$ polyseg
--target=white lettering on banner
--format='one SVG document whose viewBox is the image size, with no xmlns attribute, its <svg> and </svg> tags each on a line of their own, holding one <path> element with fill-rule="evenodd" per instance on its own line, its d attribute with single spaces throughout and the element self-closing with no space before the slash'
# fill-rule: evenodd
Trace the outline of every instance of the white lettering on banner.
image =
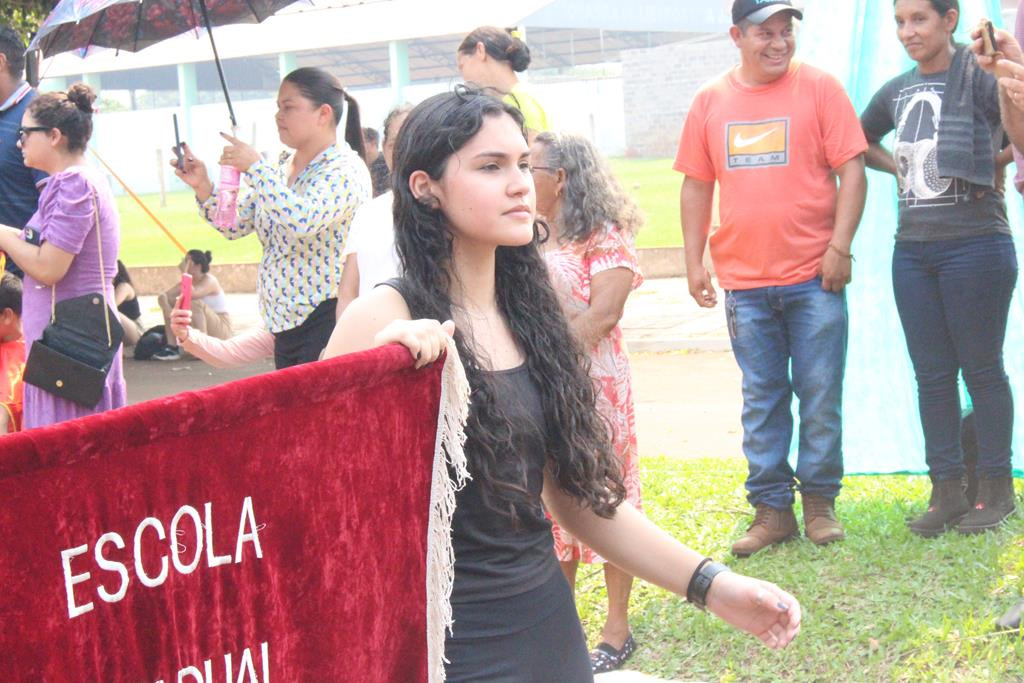
<svg viewBox="0 0 1024 683">
<path fill-rule="evenodd" d="M 121 577 L 121 585 L 114 594 L 109 593 L 103 585 L 98 586 L 97 592 L 101 599 L 108 603 L 119 602 L 125 595 L 128 588 L 129 579 L 127 570 L 122 563 L 107 559 L 103 554 L 103 546 L 108 542 L 113 542 L 118 549 L 125 549 L 125 543 L 121 536 L 115 532 L 109 532 L 102 535 L 98 540 L 95 547 L 95 559 L 100 568 L 106 571 L 118 573 Z"/>
<path fill-rule="evenodd" d="M 175 568 L 179 573 L 187 575 L 192 573 L 198 566 L 201 560 L 203 535 L 202 534 L 202 523 L 197 510 L 191 506 L 185 505 L 176 512 L 171 522 L 170 529 L 172 560 Z M 180 542 L 183 532 L 178 530 L 178 525 L 182 518 L 187 515 L 193 519 L 195 533 L 195 554 L 192 562 L 186 565 L 181 562 L 180 555 L 189 548 Z"/>
<path fill-rule="evenodd" d="M 206 538 L 206 548 L 207 566 L 212 567 L 219 566 L 231 563 L 231 555 L 225 555 L 217 556 L 214 549 L 214 540 L 212 520 L 211 502 L 206 502 L 204 508 L 205 516 Z M 243 520 L 244 518 L 244 505 L 243 507 Z"/>
<path fill-rule="evenodd" d="M 151 577 L 146 573 L 142 561 L 141 541 L 143 531 L 148 527 L 155 528 L 158 540 L 165 540 L 166 536 L 164 529 L 160 521 L 153 517 L 147 517 L 137 527 L 134 538 L 134 547 L 135 572 L 144 586 L 149 587 L 158 587 L 165 582 L 169 572 L 167 556 L 160 556 L 161 569 L 156 578 Z"/>
<path fill-rule="evenodd" d="M 222 680 L 226 683 L 270 683 L 269 670 L 269 642 L 261 642 L 258 654 L 254 657 L 251 647 L 244 649 L 240 657 L 237 672 L 233 665 L 233 658 L 232 653 L 227 653 L 223 656 L 224 666 L 223 671 L 215 671 L 213 664 L 214 660 L 208 659 L 204 660 L 202 670 L 198 666 L 191 665 L 184 667 L 178 671 L 171 683 L 218 683 Z M 165 679 L 160 679 L 154 683 L 165 683 Z M 256 673 L 258 663 L 260 674 Z"/>
<path fill-rule="evenodd" d="M 94 607 L 92 601 L 80 606 L 75 603 L 74 592 L 74 585 L 90 580 L 90 572 L 76 575 L 72 575 L 71 558 L 88 552 L 88 545 L 83 545 L 61 551 L 62 564 L 68 605 L 69 618 L 73 618 L 91 611 Z"/>
<path fill-rule="evenodd" d="M 203 507 L 204 513 L 203 519 L 195 506 L 184 505 L 176 511 L 166 532 L 162 522 L 154 517 L 146 517 L 136 527 L 131 548 L 135 574 L 144 587 L 155 588 L 165 584 L 172 564 L 177 573 L 187 575 L 195 571 L 205 557 L 207 568 L 242 563 L 245 544 L 252 544 L 256 559 L 263 559 L 259 534 L 260 526 L 256 520 L 251 496 L 246 496 L 243 501 L 236 539 L 234 558 L 229 554 L 217 555 L 214 549 L 212 503 L 206 502 Z M 98 581 L 95 590 L 100 599 L 109 604 L 123 600 L 128 591 L 131 581 L 126 562 L 116 559 L 116 552 L 106 548 L 111 545 L 122 551 L 127 547 L 123 535 L 111 530 L 101 535 L 93 545 L 93 558 L 97 567 L 105 574 L 116 574 L 119 578 L 116 591 L 110 589 L 112 577 Z M 79 556 L 89 554 L 89 543 L 60 551 L 69 620 L 94 610 L 94 602 L 76 603 L 75 586 L 89 582 L 94 577 L 90 571 L 75 573 L 72 563 Z M 153 557 L 144 558 L 142 538 L 146 532 L 155 534 L 157 540 L 166 541 L 169 546 L 170 563 L 166 546 L 158 556 L 160 569 L 156 576 L 149 575 L 144 567 L 154 565 Z M 195 676 L 196 672 L 186 671 L 183 676 Z M 192 542 L 193 531 L 187 528 L 191 525 L 194 529 L 194 546 Z M 186 517 L 191 518 L 189 523 L 182 523 Z M 182 542 L 187 535 L 189 543 Z"/>
<path fill-rule="evenodd" d="M 255 520 L 251 497 L 246 497 L 243 503 L 243 507 L 239 524 L 239 529 L 236 544 L 235 562 L 240 564 L 242 557 L 242 546 L 243 542 L 248 541 L 253 544 L 257 558 L 262 559 L 262 551 L 258 536 L 258 527 Z M 248 525 L 249 531 L 245 533 L 244 529 Z"/>
</svg>

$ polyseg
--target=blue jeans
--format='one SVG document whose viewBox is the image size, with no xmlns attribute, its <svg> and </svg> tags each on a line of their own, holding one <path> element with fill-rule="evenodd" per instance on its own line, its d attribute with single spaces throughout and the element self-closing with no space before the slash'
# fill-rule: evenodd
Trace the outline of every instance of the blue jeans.
<svg viewBox="0 0 1024 683">
<path fill-rule="evenodd" d="M 964 472 L 960 435 L 960 401 L 958 377 L 961 370 L 973 404 L 978 436 L 979 457 L 977 467 L 978 477 L 988 479 L 1010 476 L 1013 400 L 1003 361 L 1003 347 L 1010 303 L 1017 276 L 1016 255 L 1011 237 L 999 233 L 975 237 L 929 242 L 896 242 L 892 266 L 895 298 L 917 380 L 920 415 L 924 434 L 926 460 L 931 477 L 936 481 L 960 478 Z"/>
<path fill-rule="evenodd" d="M 848 319 L 845 294 L 823 291 L 819 277 L 801 284 L 726 291 L 726 315 L 733 351 L 742 372 L 744 448 L 749 470 L 746 484 L 749 502 L 782 509 L 792 505 L 797 484 L 801 492 L 834 500 L 839 492 L 843 475 L 841 403 L 847 344 Z M 800 426 L 797 468 L 794 472 L 788 461 L 793 435 L 792 395 L 799 399 Z"/>
</svg>

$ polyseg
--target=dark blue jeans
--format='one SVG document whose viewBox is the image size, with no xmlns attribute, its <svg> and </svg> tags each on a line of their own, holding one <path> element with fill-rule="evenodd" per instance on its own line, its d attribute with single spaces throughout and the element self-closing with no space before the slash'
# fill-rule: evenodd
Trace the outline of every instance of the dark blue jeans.
<svg viewBox="0 0 1024 683">
<path fill-rule="evenodd" d="M 848 322 L 845 294 L 822 291 L 820 277 L 801 284 L 726 291 L 726 315 L 733 351 L 742 372 L 743 410 L 743 449 L 748 462 L 748 502 L 782 509 L 793 504 L 793 490 L 798 480 L 801 492 L 833 499 L 838 495 L 843 474 L 841 403 L 846 354 Z M 792 395 L 799 399 L 800 428 L 797 467 L 794 473 L 788 461 L 793 434 Z"/>
<path fill-rule="evenodd" d="M 1017 277 L 1017 262 L 1012 238 L 1002 234 L 929 242 L 896 242 L 892 267 L 895 298 L 917 381 L 920 413 L 925 443 L 926 461 L 933 480 L 956 479 L 965 473 L 960 438 L 961 411 L 958 380 L 961 370 L 974 407 L 979 446 L 978 477 L 987 479 L 1010 476 L 1013 400 L 1003 361 L 1003 347 L 1011 298 Z"/>
</svg>

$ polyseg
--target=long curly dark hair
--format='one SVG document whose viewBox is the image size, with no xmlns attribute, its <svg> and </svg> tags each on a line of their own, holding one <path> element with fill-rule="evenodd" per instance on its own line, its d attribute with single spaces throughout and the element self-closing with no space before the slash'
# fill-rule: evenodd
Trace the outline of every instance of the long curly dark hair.
<svg viewBox="0 0 1024 683">
<path fill-rule="evenodd" d="M 609 428 L 595 409 L 595 388 L 588 374 L 588 358 L 572 335 L 550 283 L 539 245 L 547 227 L 535 222 L 533 241 L 522 247 L 497 247 L 495 269 L 496 304 L 524 357 L 530 375 L 541 393 L 547 453 L 554 477 L 563 490 L 602 517 L 611 517 L 625 495 L 619 466 L 612 452 Z M 511 116 L 522 130 L 523 118 L 517 109 L 477 90 L 461 87 L 454 92 L 433 96 L 414 108 L 400 130 L 396 145 L 393 172 L 395 243 L 403 269 L 407 302 L 413 317 L 443 320 L 452 318 L 452 235 L 442 208 L 417 201 L 408 184 L 414 171 L 425 171 L 433 180 L 440 180 L 451 157 L 478 133 L 487 117 Z M 474 477 L 482 482 L 485 503 L 494 511 L 516 518 L 516 504 L 527 497 L 525 455 L 515 451 L 511 422 L 499 406 L 491 379 L 473 349 L 471 330 L 458 329 L 454 337 L 473 392 L 467 432 L 467 454 Z M 515 478 L 497 475 L 509 471 L 509 455 L 519 458 L 514 464 Z"/>
</svg>

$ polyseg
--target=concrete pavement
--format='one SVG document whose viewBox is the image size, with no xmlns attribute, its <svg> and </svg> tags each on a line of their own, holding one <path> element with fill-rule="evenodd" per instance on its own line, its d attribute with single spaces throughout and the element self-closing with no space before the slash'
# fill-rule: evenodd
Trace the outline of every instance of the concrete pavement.
<svg viewBox="0 0 1024 683">
<path fill-rule="evenodd" d="M 702 309 L 690 298 L 685 278 L 661 278 L 647 280 L 628 298 L 624 315 L 621 323 L 629 349 L 633 352 L 698 351 L 726 351 L 730 349 L 722 303 L 712 309 Z M 227 296 L 235 330 L 240 331 L 259 324 L 255 293 L 228 293 Z M 162 323 L 155 296 L 142 296 L 140 300 L 146 327 Z"/>
</svg>

